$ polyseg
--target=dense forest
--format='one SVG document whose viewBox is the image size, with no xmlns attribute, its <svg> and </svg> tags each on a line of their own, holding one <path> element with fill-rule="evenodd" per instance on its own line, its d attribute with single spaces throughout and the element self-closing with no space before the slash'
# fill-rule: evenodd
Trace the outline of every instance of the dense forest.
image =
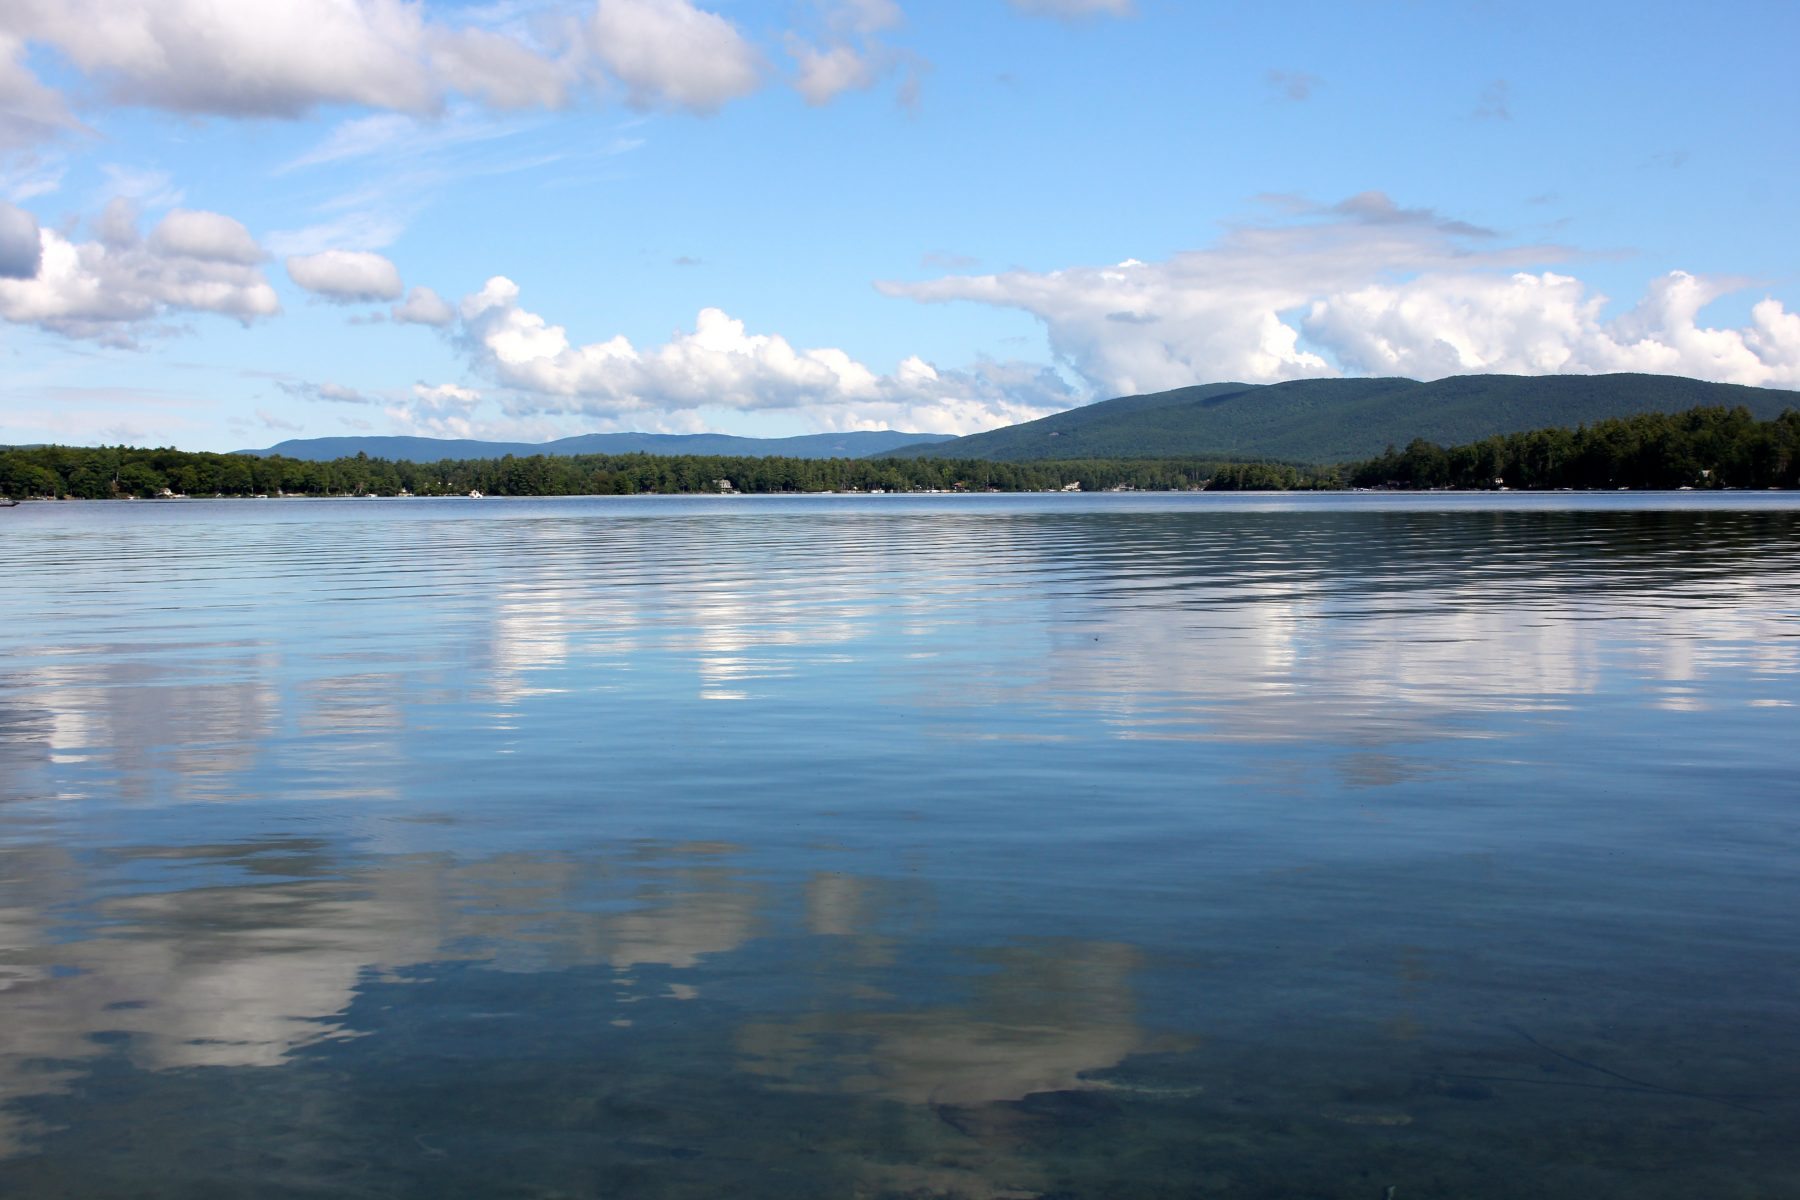
<svg viewBox="0 0 1800 1200">
<path fill-rule="evenodd" d="M 1318 468 L 1267 462 L 1231 463 L 1191 459 L 1104 459 L 1016 462 L 934 459 L 827 459 L 647 454 L 516 457 L 419 463 L 358 457 L 322 462 L 162 449 L 41 447 L 0 449 L 0 495 L 15 498 L 109 498 L 183 496 L 460 496 L 475 490 L 492 496 L 621 495 L 734 491 L 752 493 L 955 491 L 1134 490 L 1309 490 L 1345 487 L 1493 489 L 1800 488 L 1800 411 L 1759 422 L 1744 408 L 1701 408 L 1671 415 L 1651 414 L 1493 437 L 1447 449 L 1421 439 L 1366 462 Z"/>
<path fill-rule="evenodd" d="M 1116 488 L 1147 490 L 1226 489 L 1280 490 L 1339 487 L 1337 473 L 1272 463 L 1226 464 L 1188 460 L 1157 460 L 1003 463 L 933 460 L 890 460 L 651 455 L 535 456 L 419 463 L 358 457 L 316 462 L 285 458 L 123 447 L 77 448 L 51 446 L 0 451 L 0 494 L 12 497 L 123 498 L 127 497 L 463 495 L 475 490 L 493 496 L 620 495 L 718 492 L 785 493 L 840 491 L 1056 491 L 1075 484 L 1088 491 Z"/>
<path fill-rule="evenodd" d="M 1345 482 L 1354 487 L 1559 489 L 1800 488 L 1800 412 L 1790 410 L 1771 420 L 1757 421 L 1747 409 L 1741 408 L 1699 408 L 1676 414 L 1653 413 L 1600 421 L 1574 429 L 1554 428 L 1494 437 L 1448 449 L 1419 439 L 1370 461 L 1345 467 Z"/>
</svg>

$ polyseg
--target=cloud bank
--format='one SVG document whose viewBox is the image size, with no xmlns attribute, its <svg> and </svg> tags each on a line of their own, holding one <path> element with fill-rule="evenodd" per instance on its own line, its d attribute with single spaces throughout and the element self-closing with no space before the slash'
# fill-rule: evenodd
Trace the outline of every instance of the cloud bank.
<svg viewBox="0 0 1800 1200">
<path fill-rule="evenodd" d="M 1733 284 L 1676 271 L 1656 281 L 1630 313 L 1608 320 L 1608 300 L 1572 275 L 1531 268 L 1573 257 L 1565 247 L 1496 247 L 1493 231 L 1395 204 L 1380 193 L 1366 193 L 1330 207 L 1306 206 L 1299 225 L 1235 228 L 1214 246 L 1160 261 L 879 283 L 883 293 L 926 303 L 969 302 L 1028 312 L 1042 321 L 1055 356 L 1102 395 L 1122 395 L 1223 380 L 1259 383 L 1349 373 L 1436 378 L 1451 374 L 1645 371 L 1764 386 L 1799 387 L 1800 319 L 1771 298 L 1754 306 L 1752 324 L 1742 329 L 1710 329 L 1699 322 L 1704 305 L 1735 289 Z"/>
<path fill-rule="evenodd" d="M 501 108 L 558 108 L 589 84 L 617 85 L 635 108 L 708 113 L 761 87 L 764 73 L 760 54 L 728 18 L 684 0 L 605 0 L 540 8 L 501 4 L 450 10 L 442 19 L 417 0 L 264 0 L 225 5 L 213 0 L 15 0 L 0 7 L 0 147 L 27 145 L 76 126 L 60 96 L 36 77 L 25 63 L 28 46 L 47 46 L 87 78 L 103 101 L 191 115 L 296 118 L 328 105 L 350 105 L 416 115 L 435 115 L 457 94 Z M 853 7 L 879 15 L 886 0 L 854 0 Z"/>
<path fill-rule="evenodd" d="M 267 0 L 254 4 L 219 4 L 209 0 L 17 0 L 6 6 L 0 29 L 15 37 L 51 45 L 104 89 L 110 100 L 186 113 L 240 116 L 297 116 L 321 104 L 349 103 L 414 111 L 433 110 L 447 81 L 434 78 L 427 50 L 428 37 L 441 31 L 427 25 L 420 7 L 395 0 Z"/>
<path fill-rule="evenodd" d="M 458 96 L 503 109 L 561 109 L 593 88 L 618 94 L 635 109 L 709 114 L 762 88 L 771 75 L 763 53 L 731 18 L 688 0 L 553 0 L 549 3 L 433 7 L 416 0 L 264 0 L 224 5 L 215 0 L 14 0 L 0 7 L 0 149 L 26 147 L 80 127 L 60 94 L 36 77 L 26 61 L 31 47 L 47 47 L 87 79 L 93 96 L 105 103 L 152 108 L 192 116 L 300 118 L 323 107 L 349 105 L 389 113 L 436 117 Z M 822 0 L 815 8 L 823 45 L 789 32 L 775 39 L 796 59 L 795 86 L 811 104 L 821 104 L 846 91 L 867 88 L 903 59 L 875 40 L 904 23 L 896 0 Z M 1012 0 L 1022 12 L 1065 17 L 1130 13 L 1130 0 Z"/>
<path fill-rule="evenodd" d="M 879 374 L 837 348 L 797 349 L 779 335 L 754 333 L 719 308 L 702 309 L 692 331 L 677 332 L 662 346 L 640 349 L 623 337 L 587 344 L 573 344 L 565 329 L 520 306 L 517 285 L 496 276 L 459 304 L 460 340 L 477 370 L 523 395 L 512 404 L 515 415 L 583 415 L 614 423 L 639 419 L 658 425 L 700 409 L 748 411 L 801 410 L 823 430 L 895 428 L 932 432 L 968 432 L 1048 414 L 1079 398 L 1054 372 L 1041 367 L 988 363 L 963 371 L 943 371 L 913 356 L 891 374 Z"/>
</svg>

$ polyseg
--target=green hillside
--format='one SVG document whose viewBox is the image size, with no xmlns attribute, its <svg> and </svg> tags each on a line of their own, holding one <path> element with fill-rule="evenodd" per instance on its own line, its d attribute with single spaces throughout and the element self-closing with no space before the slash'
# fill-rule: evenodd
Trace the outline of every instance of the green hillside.
<svg viewBox="0 0 1800 1200">
<path fill-rule="evenodd" d="M 897 449 L 893 456 L 1025 461 L 1051 459 L 1174 457 L 1338 463 L 1374 458 L 1390 445 L 1403 446 L 1419 438 L 1442 445 L 1463 444 L 1498 435 L 1648 413 L 1674 413 L 1698 407 L 1743 407 L 1764 421 L 1800 405 L 1800 393 L 1655 375 L 1614 374 L 1594 376 L 1458 376 L 1424 383 L 1400 378 L 1301 380 L 1266 386 L 1222 383 L 1104 401 L 1035 421 L 941 443 Z"/>
</svg>

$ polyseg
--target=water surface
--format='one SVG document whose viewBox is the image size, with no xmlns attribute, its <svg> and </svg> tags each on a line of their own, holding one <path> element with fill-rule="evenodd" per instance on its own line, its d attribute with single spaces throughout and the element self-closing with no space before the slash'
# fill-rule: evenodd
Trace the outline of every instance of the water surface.
<svg viewBox="0 0 1800 1200">
<path fill-rule="evenodd" d="M 1800 506 L 1789 496 L 902 497 L 198 502 L 30 505 L 0 513 L 0 1194 L 37 1196 L 1224 1197 L 1750 1197 L 1800 1194 L 1799 844 Z"/>
</svg>

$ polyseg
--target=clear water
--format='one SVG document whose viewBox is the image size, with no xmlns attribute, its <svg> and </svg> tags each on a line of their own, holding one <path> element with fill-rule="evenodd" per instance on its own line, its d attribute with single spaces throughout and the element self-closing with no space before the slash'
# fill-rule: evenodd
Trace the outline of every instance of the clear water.
<svg viewBox="0 0 1800 1200">
<path fill-rule="evenodd" d="M 36 1197 L 1366 1197 L 1771 1197 L 1800 1195 L 1800 508 L 1791 496 L 732 498 L 26 505 L 0 514 L 0 1194 Z"/>
</svg>

